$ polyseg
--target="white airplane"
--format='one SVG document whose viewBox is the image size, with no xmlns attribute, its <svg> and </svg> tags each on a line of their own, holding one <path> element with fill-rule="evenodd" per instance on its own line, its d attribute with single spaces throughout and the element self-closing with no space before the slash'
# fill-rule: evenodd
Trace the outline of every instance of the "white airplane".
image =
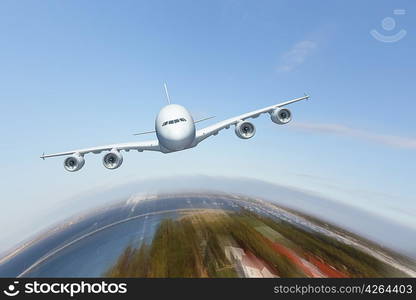
<svg viewBox="0 0 416 300">
<path fill-rule="evenodd" d="M 136 134 L 136 135 L 152 133 L 156 133 L 157 140 L 116 144 L 87 148 L 52 154 L 42 154 L 41 159 L 59 156 L 68 156 L 64 161 L 64 168 L 68 171 L 72 172 L 80 170 L 85 164 L 84 154 L 91 153 L 97 154 L 103 151 L 110 151 L 103 156 L 103 164 L 108 169 L 116 169 L 123 163 L 123 157 L 120 151 L 125 151 L 136 150 L 140 152 L 147 151 L 158 151 L 164 153 L 169 153 L 183 150 L 194 147 L 207 138 L 213 135 L 217 135 L 220 130 L 229 128 L 230 126 L 235 125 L 235 132 L 238 137 L 244 139 L 249 139 L 255 135 L 255 126 L 245 119 L 255 118 L 264 113 L 269 113 L 272 121 L 277 124 L 281 125 L 286 124 L 291 121 L 292 117 L 291 111 L 283 107 L 289 104 L 303 100 L 309 99 L 308 95 L 281 103 L 273 105 L 237 116 L 217 123 L 197 131 L 194 124 L 212 118 L 212 117 L 195 121 L 189 111 L 183 106 L 176 104 L 171 104 L 166 84 L 164 85 L 168 104 L 161 109 L 158 114 L 155 121 L 155 130 Z"/>
</svg>

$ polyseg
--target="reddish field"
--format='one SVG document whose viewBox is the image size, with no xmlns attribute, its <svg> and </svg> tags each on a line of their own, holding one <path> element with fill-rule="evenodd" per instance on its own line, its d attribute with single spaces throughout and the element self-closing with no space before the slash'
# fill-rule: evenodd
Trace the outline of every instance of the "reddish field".
<svg viewBox="0 0 416 300">
<path fill-rule="evenodd" d="M 311 255 L 308 255 L 308 260 L 316 266 L 321 272 L 326 274 L 328 277 L 339 278 L 347 278 L 348 276 L 342 272 L 333 268 L 333 267 L 327 264 L 319 259 L 316 258 Z"/>
<path fill-rule="evenodd" d="M 348 277 L 347 275 L 333 268 L 333 267 L 310 255 L 306 258 L 313 266 L 309 266 L 303 262 L 301 258 L 292 250 L 278 243 L 273 242 L 266 238 L 264 238 L 267 243 L 278 253 L 286 257 L 293 262 L 294 266 L 295 265 L 308 276 L 316 278 L 317 277 L 325 277 L 344 278 Z"/>
</svg>

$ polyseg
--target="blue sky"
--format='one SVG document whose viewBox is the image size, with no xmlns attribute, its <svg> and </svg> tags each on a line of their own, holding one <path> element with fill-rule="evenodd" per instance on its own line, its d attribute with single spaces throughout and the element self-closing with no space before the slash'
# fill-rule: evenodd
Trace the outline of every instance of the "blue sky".
<svg viewBox="0 0 416 300">
<path fill-rule="evenodd" d="M 415 1 L 342 2 L 338 1 L 177 1 L 0 1 L 0 90 L 2 165 L 0 227 L 14 227 L 7 233 L 26 237 L 33 230 L 49 224 L 44 214 L 75 196 L 97 188 L 115 186 L 134 180 L 194 174 L 248 177 L 298 188 L 367 210 L 416 229 L 415 174 L 416 133 L 414 81 L 416 77 Z M 215 115 L 215 121 L 309 93 L 312 101 L 292 105 L 293 124 L 278 127 L 265 116 L 255 120 L 257 132 L 253 139 L 246 141 L 238 139 L 232 130 L 225 131 L 194 149 L 167 155 L 156 153 L 125 153 L 123 167 L 111 172 L 102 166 L 100 155 L 87 155 L 85 167 L 78 173 L 68 173 L 62 167 L 62 158 L 39 160 L 42 152 L 56 152 L 97 145 L 151 138 L 150 136 L 132 137 L 131 133 L 153 129 L 155 115 L 164 104 L 163 81 L 168 81 L 171 101 L 184 105 L 198 118 Z M 372 28 L 387 36 L 404 29 L 408 35 L 394 43 L 382 42 L 369 35 Z M 381 22 L 388 16 L 396 21 L 395 28 L 389 31 L 383 28 Z M 9 243 L 5 234 L 0 236 L 0 244 Z M 405 14 L 395 15 L 394 9 L 405 9 Z M 210 125 L 211 120 L 198 126 Z"/>
</svg>

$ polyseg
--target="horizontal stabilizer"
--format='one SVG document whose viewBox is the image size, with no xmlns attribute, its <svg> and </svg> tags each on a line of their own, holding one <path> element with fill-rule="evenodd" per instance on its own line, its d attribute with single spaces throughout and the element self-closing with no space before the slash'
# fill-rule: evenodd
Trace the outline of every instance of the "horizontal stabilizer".
<svg viewBox="0 0 416 300">
<path fill-rule="evenodd" d="M 204 121 L 214 118 L 216 117 L 214 116 L 210 116 L 212 117 L 209 117 L 201 119 L 194 121 L 194 123 L 198 123 Z"/>
<path fill-rule="evenodd" d="M 142 135 L 147 134 L 154 133 L 157 131 L 153 130 L 151 131 L 142 132 L 138 133 L 134 133 L 133 135 Z"/>
</svg>

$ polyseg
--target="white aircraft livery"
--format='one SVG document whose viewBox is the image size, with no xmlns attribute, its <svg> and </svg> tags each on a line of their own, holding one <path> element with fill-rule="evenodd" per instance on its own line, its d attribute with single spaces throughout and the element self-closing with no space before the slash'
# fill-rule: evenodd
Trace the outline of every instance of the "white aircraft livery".
<svg viewBox="0 0 416 300">
<path fill-rule="evenodd" d="M 85 162 L 84 155 L 90 153 L 98 154 L 104 151 L 109 151 L 103 157 L 103 164 L 108 169 L 116 169 L 123 163 L 123 157 L 120 151 L 125 151 L 136 150 L 140 152 L 146 151 L 158 151 L 164 153 L 179 151 L 197 146 L 200 142 L 213 135 L 217 135 L 219 131 L 230 128 L 234 124 L 236 134 L 239 138 L 248 139 L 255 135 L 255 126 L 246 119 L 255 118 L 264 113 L 269 113 L 272 121 L 277 124 L 281 125 L 286 124 L 291 121 L 292 115 L 289 109 L 282 107 L 298 101 L 309 99 L 308 95 L 270 106 L 240 115 L 217 123 L 202 129 L 196 130 L 195 123 L 211 119 L 212 117 L 195 121 L 189 111 L 183 106 L 176 104 L 171 104 L 166 84 L 164 85 L 168 104 L 161 109 L 158 114 L 155 121 L 155 130 L 136 134 L 136 135 L 152 133 L 156 133 L 157 140 L 115 144 L 88 148 L 69 151 L 52 154 L 42 154 L 41 159 L 59 156 L 68 156 L 64 161 L 64 168 L 68 171 L 72 172 L 80 170 L 84 166 Z"/>
</svg>

